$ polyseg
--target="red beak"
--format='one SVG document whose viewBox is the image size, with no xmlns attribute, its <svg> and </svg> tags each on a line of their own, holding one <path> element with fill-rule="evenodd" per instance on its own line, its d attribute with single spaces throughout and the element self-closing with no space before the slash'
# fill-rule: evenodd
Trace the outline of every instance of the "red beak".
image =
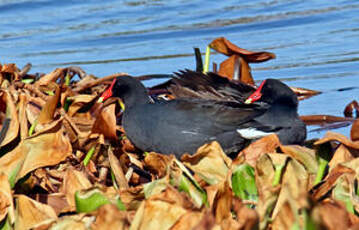
<svg viewBox="0 0 359 230">
<path fill-rule="evenodd" d="M 264 83 L 265 85 L 266 80 L 264 80 L 254 93 L 247 98 L 245 102 L 246 104 L 250 104 L 260 99 L 262 95 L 261 91 L 263 87 Z"/>
<path fill-rule="evenodd" d="M 106 100 L 112 96 L 113 94 L 112 90 L 114 85 L 116 81 L 116 77 L 112 82 L 109 88 L 102 94 L 98 100 L 99 103 L 100 101 L 100 103 Z"/>
</svg>

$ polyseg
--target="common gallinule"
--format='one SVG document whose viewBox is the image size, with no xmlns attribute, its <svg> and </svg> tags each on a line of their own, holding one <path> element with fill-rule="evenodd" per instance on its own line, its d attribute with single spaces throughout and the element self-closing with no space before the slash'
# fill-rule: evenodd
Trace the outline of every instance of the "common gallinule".
<svg viewBox="0 0 359 230">
<path fill-rule="evenodd" d="M 174 154 L 179 158 L 184 152 L 193 153 L 202 145 L 215 140 L 220 143 L 225 153 L 229 154 L 240 151 L 251 140 L 276 132 L 283 144 L 295 144 L 302 143 L 306 136 L 306 128 L 304 123 L 298 118 L 297 109 L 298 102 L 295 94 L 286 85 L 275 79 L 267 79 L 255 90 L 246 89 L 242 93 L 240 88 L 227 88 L 223 93 L 232 95 L 234 99 L 226 99 L 178 98 L 168 101 L 154 101 L 147 95 L 147 90 L 140 81 L 130 76 L 123 76 L 115 79 L 101 97 L 103 101 L 112 96 L 122 98 L 125 108 L 122 119 L 122 124 L 129 140 L 138 148 L 144 151 L 153 151 L 166 154 Z M 247 94 L 251 96 L 245 98 Z"/>
</svg>

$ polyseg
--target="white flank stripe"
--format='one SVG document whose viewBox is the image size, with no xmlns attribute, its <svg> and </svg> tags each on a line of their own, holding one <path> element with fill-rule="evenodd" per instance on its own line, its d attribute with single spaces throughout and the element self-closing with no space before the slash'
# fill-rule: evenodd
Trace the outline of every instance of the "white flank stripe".
<svg viewBox="0 0 359 230">
<path fill-rule="evenodd" d="M 258 130 L 257 130 L 254 128 L 247 128 L 245 129 L 239 129 L 235 130 L 244 138 L 249 139 L 255 139 L 263 137 L 274 133 L 270 132 L 265 132 Z"/>
</svg>

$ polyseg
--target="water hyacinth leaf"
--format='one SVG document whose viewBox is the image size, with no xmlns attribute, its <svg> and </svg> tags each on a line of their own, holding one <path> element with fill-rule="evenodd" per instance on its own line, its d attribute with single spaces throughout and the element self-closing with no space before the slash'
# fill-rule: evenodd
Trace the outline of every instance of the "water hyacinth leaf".
<svg viewBox="0 0 359 230">
<path fill-rule="evenodd" d="M 57 216 L 53 208 L 47 205 L 43 204 L 31 199 L 24 195 L 19 195 L 16 200 L 16 214 L 15 229 L 32 229 L 36 227 L 38 228 L 42 227 L 44 229 L 48 228 L 51 224 L 57 220 Z"/>
<path fill-rule="evenodd" d="M 182 156 L 182 160 L 184 164 L 204 180 L 208 183 L 212 185 L 223 181 L 226 179 L 229 168 L 231 164 L 231 159 L 226 156 L 218 142 L 212 142 L 212 143 L 201 146 L 194 155 L 189 155 L 187 154 Z"/>
<path fill-rule="evenodd" d="M 241 199 L 246 200 L 257 201 L 258 199 L 258 193 L 255 182 L 255 172 L 254 168 L 247 164 L 241 164 L 234 169 L 232 175 L 232 188 L 235 195 L 240 197 Z"/>
<path fill-rule="evenodd" d="M 329 166 L 329 170 L 331 170 L 335 168 L 338 164 L 350 161 L 354 159 L 354 157 L 353 155 L 345 145 L 341 144 L 340 144 L 335 151 L 332 158 L 328 164 Z"/>
<path fill-rule="evenodd" d="M 93 189 L 91 190 L 82 192 L 78 191 L 75 192 L 75 194 L 76 212 L 81 213 L 87 213 L 93 211 L 97 209 L 101 206 L 105 204 L 109 204 L 110 200 L 98 189 Z"/>
<path fill-rule="evenodd" d="M 8 144 L 14 140 L 19 134 L 19 126 L 18 113 L 17 113 L 15 104 L 11 95 L 7 90 L 2 90 L 0 93 L 0 103 L 1 103 L 7 107 L 5 107 L 6 113 L 5 121 L 8 121 L 8 123 L 3 125 L 1 132 L 6 132 L 1 134 L 1 135 L 5 135 L 4 136 L 0 144 L 0 148 Z"/>
<path fill-rule="evenodd" d="M 57 79 L 64 76 L 65 74 L 65 69 L 63 68 L 58 68 L 56 69 L 50 73 L 43 76 L 38 80 L 36 81 L 35 85 L 38 87 L 42 86 L 46 86 L 52 83 L 56 82 Z"/>
</svg>

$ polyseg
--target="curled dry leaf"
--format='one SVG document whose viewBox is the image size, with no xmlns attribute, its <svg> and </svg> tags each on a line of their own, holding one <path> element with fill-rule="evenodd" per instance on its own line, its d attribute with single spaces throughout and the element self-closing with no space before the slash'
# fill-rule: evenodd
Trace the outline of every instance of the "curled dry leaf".
<svg viewBox="0 0 359 230">
<path fill-rule="evenodd" d="M 128 182 L 126 178 L 123 170 L 121 167 L 120 162 L 113 153 L 112 149 L 110 148 L 108 151 L 109 160 L 112 172 L 114 173 L 116 181 L 119 187 L 119 189 L 123 190 L 124 189 L 128 189 L 129 187 Z"/>
<path fill-rule="evenodd" d="M 318 168 L 318 164 L 316 158 L 314 149 L 310 149 L 302 146 L 296 145 L 289 145 L 283 146 L 283 145 L 280 147 L 283 152 L 284 153 L 290 156 L 298 161 L 303 164 L 306 168 L 308 172 L 313 174 L 317 172 Z"/>
<path fill-rule="evenodd" d="M 255 52 L 247 50 L 240 48 L 229 41 L 225 38 L 223 37 L 219 37 L 211 42 L 209 45 L 211 48 L 225 55 L 230 56 L 234 54 L 236 54 L 244 58 L 248 63 L 255 62 L 262 62 L 275 58 L 275 54 L 268 52 Z"/>
<path fill-rule="evenodd" d="M 47 205 L 43 204 L 31 199 L 24 195 L 19 195 L 16 201 L 16 214 L 15 229 L 29 229 L 40 228 L 40 227 L 44 229 L 49 227 L 53 222 L 57 220 L 57 216 L 53 208 Z"/>
<path fill-rule="evenodd" d="M 318 206 L 318 210 L 322 225 L 327 229 L 331 230 L 340 229 L 350 229 L 351 226 L 357 223 L 358 223 L 358 218 L 354 218 L 354 221 L 343 205 L 342 205 L 337 202 L 332 201 L 330 202 L 326 202 L 322 203 Z"/>
<path fill-rule="evenodd" d="M 186 214 L 187 211 L 182 207 L 176 204 L 164 200 L 156 199 L 151 198 L 142 202 L 141 206 L 138 209 L 136 213 L 132 223 L 130 229 L 142 230 L 147 229 L 151 229 L 166 230 L 171 228 L 182 216 Z"/>
<path fill-rule="evenodd" d="M 57 82 L 55 81 L 61 77 L 62 78 L 63 78 L 65 74 L 65 69 L 63 68 L 58 68 L 56 69 L 50 73 L 43 76 L 37 81 L 36 80 L 35 86 L 37 87 L 49 85 L 52 82 Z"/>
<path fill-rule="evenodd" d="M 63 134 L 61 126 L 62 120 L 59 120 L 52 123 L 47 129 L 42 131 L 31 137 L 24 140 L 13 150 L 0 158 L 0 169 L 7 174 L 11 182 L 13 184 L 28 173 L 38 168 L 58 164 L 72 154 L 72 148 L 70 142 Z"/>
<path fill-rule="evenodd" d="M 94 124 L 92 128 L 92 133 L 100 133 L 104 135 L 107 138 L 111 140 L 117 140 L 116 127 L 116 125 L 115 104 L 111 104 L 108 106 L 104 107 L 97 117 Z"/>
<path fill-rule="evenodd" d="M 69 107 L 68 112 L 67 112 L 70 117 L 74 116 L 79 110 L 90 103 L 92 103 L 94 99 L 95 101 L 96 96 L 94 95 L 82 94 L 78 94 L 80 95 L 75 95 L 71 97 L 68 97 L 68 99 L 72 101 L 71 105 Z"/>
<path fill-rule="evenodd" d="M 2 94 L 0 100 L 0 104 L 7 106 L 5 107 L 6 113 L 5 120 L 2 125 L 1 131 L 1 135 L 0 148 L 8 144 L 14 140 L 19 134 L 19 126 L 18 113 L 17 113 L 15 104 L 10 93 L 7 91 L 2 90 L 1 92 Z"/>
<path fill-rule="evenodd" d="M 329 115 L 303 115 L 299 118 L 307 125 L 321 125 L 339 122 L 350 122 L 354 120 L 355 119 L 349 118 L 341 117 Z"/>
<path fill-rule="evenodd" d="M 20 130 L 21 140 L 23 140 L 28 137 L 28 122 L 26 114 L 26 105 L 28 101 L 27 100 L 27 96 L 24 94 L 20 94 L 19 99 L 20 100 L 18 104 L 19 110 L 18 115 L 19 113 L 19 118 Z"/>
<path fill-rule="evenodd" d="M 254 80 L 251 73 L 251 69 L 249 65 L 243 58 L 238 55 L 232 55 L 220 64 L 219 74 L 226 77 L 230 79 L 240 80 L 240 81 L 251 85 L 255 85 Z"/>
<path fill-rule="evenodd" d="M 182 160 L 184 164 L 197 174 L 209 184 L 216 184 L 225 180 L 227 176 L 229 168 L 232 162 L 231 159 L 226 156 L 218 142 L 211 142 L 210 144 L 206 144 L 200 147 L 194 155 L 190 155 L 186 154 L 182 156 Z"/>
<path fill-rule="evenodd" d="M 15 215 L 12 194 L 9 182 L 6 174 L 2 173 L 0 173 L 0 222 L 3 221 L 7 214 L 9 217 L 10 223 L 13 224 L 15 220 Z"/>
<path fill-rule="evenodd" d="M 231 190 L 227 181 L 224 181 L 218 185 L 219 188 L 214 199 L 212 210 L 216 220 L 216 223 L 219 224 L 224 220 L 232 217 L 231 211 L 232 203 L 232 190 Z"/>
<path fill-rule="evenodd" d="M 156 152 L 152 152 L 146 155 L 144 160 L 145 164 L 144 166 L 151 172 L 156 175 L 160 178 L 164 177 L 167 173 L 168 166 L 173 159 L 173 157 L 161 154 L 155 153 Z"/>
<path fill-rule="evenodd" d="M 314 143 L 315 145 L 319 145 L 327 142 L 336 141 L 341 143 L 347 146 L 348 147 L 359 150 L 359 141 L 352 141 L 345 136 L 341 134 L 332 132 L 327 132 L 324 138 L 323 138 L 319 140 Z"/>
<path fill-rule="evenodd" d="M 244 155 L 246 162 L 253 167 L 255 166 L 257 159 L 261 157 L 261 155 L 268 153 L 272 153 L 275 152 L 276 148 L 280 146 L 280 142 L 278 136 L 275 134 L 271 134 L 256 141 L 250 144 L 250 145 L 240 152 L 237 158 L 242 156 L 243 155 Z"/>
<path fill-rule="evenodd" d="M 344 112 L 345 117 L 353 117 L 353 113 L 355 110 L 356 116 L 357 118 L 359 115 L 359 105 L 357 101 L 355 100 L 354 100 L 351 102 L 345 107 Z"/>
<path fill-rule="evenodd" d="M 38 118 L 38 123 L 42 125 L 50 122 L 53 121 L 56 108 L 60 99 L 60 90 L 59 86 L 55 83 L 52 83 L 51 86 L 55 88 L 55 92 L 53 96 L 51 96 L 44 106 L 43 106 Z"/>
<path fill-rule="evenodd" d="M 297 95 L 299 100 L 304 99 L 306 99 L 312 96 L 317 95 L 321 93 L 320 91 L 312 90 L 304 88 L 294 87 L 290 87 L 295 94 Z"/>
<path fill-rule="evenodd" d="M 131 221 L 129 214 L 125 212 L 119 210 L 116 205 L 112 204 L 108 204 L 101 206 L 97 211 L 96 217 L 96 221 L 91 225 L 92 229 L 104 230 L 113 229 L 128 229 L 130 225 L 130 221 Z"/>
<path fill-rule="evenodd" d="M 76 170 L 72 168 L 69 168 L 66 172 L 64 178 L 63 184 L 60 188 L 60 192 L 62 192 L 66 196 L 68 204 L 70 205 L 70 209 L 71 211 L 75 211 L 75 198 L 74 196 L 76 191 L 78 191 L 92 187 L 92 185 L 90 181 L 89 181 L 84 173 Z"/>
</svg>

